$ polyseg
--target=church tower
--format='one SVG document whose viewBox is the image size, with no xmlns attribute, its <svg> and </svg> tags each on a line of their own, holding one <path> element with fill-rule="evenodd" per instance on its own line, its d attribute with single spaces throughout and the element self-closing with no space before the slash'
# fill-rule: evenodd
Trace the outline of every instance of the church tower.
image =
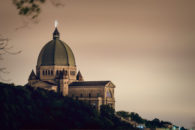
<svg viewBox="0 0 195 130">
<path fill-rule="evenodd" d="M 38 79 L 33 70 L 32 71 L 28 79 L 29 83 L 29 85 L 34 85 L 32 84 L 38 80 L 36 79 Z"/>
<path fill-rule="evenodd" d="M 67 74 L 68 73 L 63 70 L 60 74 L 59 79 L 59 86 L 58 84 L 59 88 L 59 92 L 64 96 L 68 96 L 68 89 L 69 91 L 68 80 L 69 80 Z"/>
</svg>

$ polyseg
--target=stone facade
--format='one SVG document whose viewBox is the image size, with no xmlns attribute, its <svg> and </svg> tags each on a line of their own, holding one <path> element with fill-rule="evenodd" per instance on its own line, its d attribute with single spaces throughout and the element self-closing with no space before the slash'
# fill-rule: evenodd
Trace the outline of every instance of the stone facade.
<svg viewBox="0 0 195 130">
<path fill-rule="evenodd" d="M 114 108 L 115 107 L 114 90 L 115 86 L 113 85 L 111 81 L 81 81 L 79 82 L 74 82 L 70 84 L 69 85 L 69 96 L 74 98 L 75 99 L 76 99 L 88 102 L 94 106 L 98 109 L 100 109 L 100 106 L 103 104 L 108 104 Z"/>
<path fill-rule="evenodd" d="M 75 66 L 59 66 L 53 65 L 55 66 L 42 66 L 38 67 L 37 65 L 37 69 L 36 71 L 38 75 L 37 76 L 44 81 L 52 81 L 50 82 L 54 81 L 55 78 L 59 76 L 60 72 L 65 71 L 66 71 L 69 81 L 69 82 L 77 80 L 76 79 L 76 73 L 77 71 Z"/>
</svg>

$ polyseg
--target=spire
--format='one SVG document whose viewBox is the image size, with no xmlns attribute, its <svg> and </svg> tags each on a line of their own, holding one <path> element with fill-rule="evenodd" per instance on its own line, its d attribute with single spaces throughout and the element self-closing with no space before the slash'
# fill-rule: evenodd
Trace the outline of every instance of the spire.
<svg viewBox="0 0 195 130">
<path fill-rule="evenodd" d="M 58 31 L 57 27 L 56 27 L 53 33 L 53 39 L 56 40 L 54 39 L 59 39 L 59 35 L 60 35 Z"/>
<path fill-rule="evenodd" d="M 30 75 L 28 80 L 36 80 L 37 78 L 37 76 L 35 74 L 33 70 L 32 71 Z"/>
<path fill-rule="evenodd" d="M 53 33 L 53 39 L 56 40 L 54 39 L 59 39 L 59 33 L 57 27 L 58 23 L 56 19 L 54 25 L 55 23 L 55 29 Z"/>
<path fill-rule="evenodd" d="M 79 71 L 76 77 L 77 80 L 80 81 L 84 81 L 83 77 L 80 71 Z"/>
</svg>

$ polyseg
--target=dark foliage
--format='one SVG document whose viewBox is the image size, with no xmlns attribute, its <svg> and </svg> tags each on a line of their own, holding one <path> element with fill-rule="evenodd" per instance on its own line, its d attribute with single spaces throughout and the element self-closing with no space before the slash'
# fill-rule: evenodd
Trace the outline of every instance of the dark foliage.
<svg viewBox="0 0 195 130">
<path fill-rule="evenodd" d="M 114 114 L 114 110 L 112 110 L 106 106 L 103 106 L 101 110 L 102 113 L 100 114 L 93 108 L 89 105 L 84 103 L 85 102 L 76 101 L 68 97 L 64 97 L 52 91 L 48 91 L 41 89 L 34 89 L 29 86 L 15 86 L 12 84 L 8 84 L 0 83 L 0 129 L 42 129 L 77 129 L 81 128 L 84 129 L 88 128 L 93 129 L 100 129 L 105 128 L 112 129 L 110 128 L 121 129 L 132 129 L 131 125 L 121 121 Z"/>
<path fill-rule="evenodd" d="M 139 124 L 145 124 L 146 128 L 166 128 L 167 125 L 172 125 L 172 123 L 165 121 L 160 121 L 160 120 L 156 118 L 150 121 L 150 120 L 143 119 L 138 113 L 132 112 L 131 113 L 124 111 L 119 111 L 115 113 L 118 113 L 116 114 L 126 119 L 130 118 L 131 120 L 137 122 Z"/>
<path fill-rule="evenodd" d="M 131 113 L 124 111 L 118 111 L 117 114 L 118 115 L 126 119 L 130 119 L 129 118 L 134 121 L 140 124 L 142 124 L 146 121 L 143 119 L 142 119 L 141 115 L 140 117 L 138 113 L 132 112 Z"/>
<path fill-rule="evenodd" d="M 143 124 L 144 123 L 144 119 L 141 118 L 141 116 L 139 116 L 139 114 L 132 112 L 130 114 L 130 118 L 134 121 L 140 124 Z"/>
<path fill-rule="evenodd" d="M 137 128 L 133 128 L 130 124 L 120 120 L 116 115 L 115 117 L 115 110 L 111 107 L 108 105 L 102 105 L 100 110 L 100 114 L 102 118 L 104 121 L 105 122 L 110 125 L 109 126 L 108 128 L 117 129 L 130 129 L 132 130 Z"/>
<path fill-rule="evenodd" d="M 39 14 L 41 10 L 40 5 L 46 1 L 44 0 L 12 0 L 13 2 L 13 3 L 19 11 L 19 15 L 28 16 L 32 17 L 32 19 L 36 18 Z"/>
<path fill-rule="evenodd" d="M 28 17 L 32 19 L 32 20 L 37 18 L 40 15 L 42 7 L 40 6 L 47 2 L 48 1 L 54 6 L 57 7 L 62 7 L 64 6 L 63 2 L 59 0 L 12 0 L 13 3 L 18 11 L 18 13 L 19 15 Z"/>
<path fill-rule="evenodd" d="M 130 117 L 130 113 L 125 111 L 119 111 L 115 112 L 118 113 L 116 114 L 126 119 L 129 119 Z"/>
<path fill-rule="evenodd" d="M 146 127 L 151 128 L 166 128 L 166 126 L 167 124 L 172 125 L 172 123 L 165 121 L 160 121 L 160 120 L 156 118 L 150 121 L 149 120 L 145 120 L 145 123 Z"/>
</svg>

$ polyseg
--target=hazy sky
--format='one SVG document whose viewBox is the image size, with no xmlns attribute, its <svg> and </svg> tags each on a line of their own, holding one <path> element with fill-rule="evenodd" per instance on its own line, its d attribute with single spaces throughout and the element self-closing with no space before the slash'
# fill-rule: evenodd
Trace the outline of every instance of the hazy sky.
<svg viewBox="0 0 195 130">
<path fill-rule="evenodd" d="M 137 112 L 143 117 L 149 119 L 158 118 L 162 120 L 170 121 L 180 126 L 191 127 L 193 122 L 195 122 L 195 0 L 189 0 L 129 0 L 60 0 L 66 6 L 56 8 L 49 2 L 43 5 L 38 24 L 34 24 L 30 21 L 22 17 L 17 15 L 17 11 L 10 0 L 0 0 L 0 35 L 10 39 L 9 44 L 13 47 L 13 51 L 22 50 L 22 53 L 18 55 L 5 55 L 4 60 L 0 62 L 0 66 L 6 66 L 9 74 L 3 75 L 5 79 L 11 79 L 11 82 L 22 85 L 26 83 L 31 70 L 35 68 L 38 56 L 41 49 L 48 41 L 52 39 L 52 34 L 54 30 L 54 21 L 58 20 L 59 24 L 58 29 L 60 33 L 60 39 L 66 42 L 72 49 L 76 59 L 77 66 L 86 80 L 111 80 L 116 86 L 115 94 L 116 102 L 116 110 L 125 110 L 131 112 Z M 29 22 L 27 27 L 16 30 L 16 28 L 21 27 L 25 24 L 25 21 Z"/>
</svg>

